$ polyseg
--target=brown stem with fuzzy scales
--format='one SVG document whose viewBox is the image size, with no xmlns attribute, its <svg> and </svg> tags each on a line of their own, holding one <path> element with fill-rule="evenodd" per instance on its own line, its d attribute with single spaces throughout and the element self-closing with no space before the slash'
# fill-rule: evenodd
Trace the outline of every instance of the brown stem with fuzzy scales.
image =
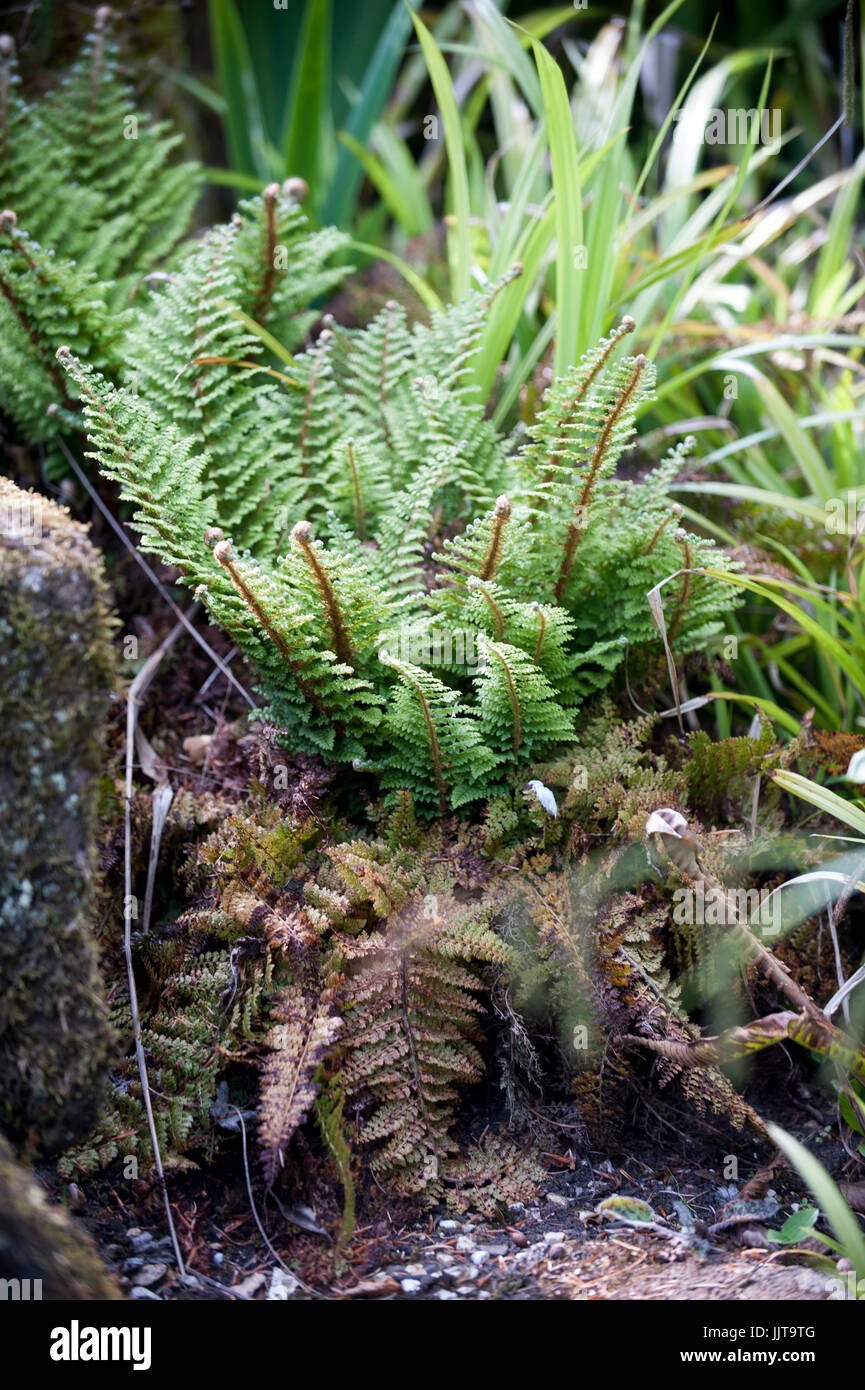
<svg viewBox="0 0 865 1390">
<path fill-rule="evenodd" d="M 509 665 L 505 656 L 495 644 L 487 642 L 486 646 L 499 661 L 504 672 L 508 695 L 511 706 L 513 722 L 512 743 L 514 754 L 517 755 L 522 742 L 522 728 L 519 702 L 512 675 Z"/>
<path fill-rule="evenodd" d="M 567 415 L 562 418 L 559 423 L 560 431 L 572 421 L 577 410 L 584 400 L 589 389 L 608 362 L 611 355 L 621 338 L 635 329 L 635 320 L 627 314 L 622 319 L 617 329 L 612 332 L 607 346 L 570 401 Z M 561 453 L 556 453 L 550 460 L 550 467 L 542 480 L 546 484 L 552 481 L 555 475 L 555 470 L 561 463 Z M 561 432 L 559 438 L 563 438 Z"/>
<path fill-rule="evenodd" d="M 296 523 L 291 533 L 291 538 L 301 551 L 313 575 L 325 609 L 332 639 L 333 650 L 340 662 L 353 668 L 356 666 L 356 658 L 351 646 L 346 630 L 342 612 L 326 571 L 319 558 L 312 543 L 312 526 L 307 520 Z"/>
<path fill-rule="evenodd" d="M 687 605 L 691 590 L 692 576 L 691 572 L 693 561 L 691 545 L 686 532 L 680 528 L 675 532 L 675 538 L 682 548 L 683 556 L 682 568 L 684 571 L 682 584 L 677 601 L 676 611 L 668 631 L 668 640 L 670 644 L 674 641 L 680 630 L 687 609 Z"/>
<path fill-rule="evenodd" d="M 504 635 L 504 616 L 501 609 L 490 592 L 480 580 L 473 578 L 469 581 L 469 588 L 475 592 L 479 592 L 485 601 L 490 611 L 495 629 L 496 636 L 501 639 Z"/>
<path fill-rule="evenodd" d="M 440 744 L 428 701 L 420 684 L 407 670 L 402 664 L 392 658 L 383 650 L 379 655 L 381 662 L 397 671 L 413 688 L 419 700 L 424 719 L 433 766 L 434 776 L 438 793 L 440 814 L 445 815 L 447 811 L 447 787 L 444 777 Z"/>
<path fill-rule="evenodd" d="M 548 625 L 548 618 L 546 613 L 540 605 L 536 605 L 536 609 L 539 621 L 539 628 L 538 635 L 533 657 L 534 663 L 539 664 L 546 637 Z"/>
<path fill-rule="evenodd" d="M 350 438 L 347 442 L 347 456 L 351 476 L 355 515 L 355 528 L 360 542 L 365 542 L 367 538 L 365 514 L 359 477 L 354 450 L 354 439 Z"/>
<path fill-rule="evenodd" d="M 585 529 L 583 523 L 584 515 L 591 501 L 612 432 L 625 410 L 638 385 L 647 363 L 646 357 L 641 353 L 634 359 L 635 365 L 629 381 L 621 393 L 605 422 L 592 457 L 587 475 L 574 510 L 574 519 L 569 526 L 560 570 L 554 593 L 556 602 L 561 603 L 570 575 L 577 547 Z"/>
<path fill-rule="evenodd" d="M 661 520 L 643 553 L 647 556 L 652 554 L 661 537 L 671 520 L 678 520 L 682 514 L 682 507 L 678 504 L 673 504 L 667 516 Z"/>
<path fill-rule="evenodd" d="M 273 643 L 302 692 L 319 712 L 330 716 L 319 694 L 308 679 L 303 675 L 298 662 L 292 655 L 284 639 L 270 622 L 264 610 L 242 577 L 235 563 L 231 542 L 220 538 L 213 546 L 213 554 L 218 563 L 227 573 L 233 585 L 268 637 Z M 220 534 L 217 527 L 210 533 L 211 539 Z"/>
<path fill-rule="evenodd" d="M 489 542 L 486 552 L 478 577 L 482 581 L 489 581 L 493 578 L 501 561 L 503 550 L 505 529 L 510 518 L 512 509 L 510 501 L 505 495 L 501 495 L 496 500 L 494 507 L 494 519 Z"/>
<path fill-rule="evenodd" d="M 252 307 L 251 316 L 258 324 L 263 324 L 269 311 L 276 284 L 277 272 L 275 255 L 278 235 L 277 202 L 280 194 L 280 186 L 275 182 L 267 185 L 263 192 L 264 214 L 264 235 L 262 249 L 262 258 L 263 272 L 260 291 Z"/>
</svg>

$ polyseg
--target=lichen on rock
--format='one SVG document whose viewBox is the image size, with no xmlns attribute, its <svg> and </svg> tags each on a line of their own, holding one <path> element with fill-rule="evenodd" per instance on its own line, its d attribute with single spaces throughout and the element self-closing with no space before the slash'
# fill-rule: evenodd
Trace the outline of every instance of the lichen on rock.
<svg viewBox="0 0 865 1390">
<path fill-rule="evenodd" d="M 114 672 L 111 642 L 112 621 L 100 556 L 81 525 L 54 502 L 0 479 L 0 923 L 0 1128 L 13 1142 L 39 1154 L 57 1151 L 88 1129 L 98 1112 L 107 1076 L 111 1036 L 90 919 L 97 789 L 102 765 L 105 718 L 112 695 Z"/>
</svg>

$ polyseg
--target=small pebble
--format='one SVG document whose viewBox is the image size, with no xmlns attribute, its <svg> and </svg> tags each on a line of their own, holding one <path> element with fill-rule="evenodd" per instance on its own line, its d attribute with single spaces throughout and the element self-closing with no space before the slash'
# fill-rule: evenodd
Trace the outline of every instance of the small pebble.
<svg viewBox="0 0 865 1390">
<path fill-rule="evenodd" d="M 143 1286 L 134 1286 L 130 1292 L 130 1299 L 137 1300 L 163 1301 L 160 1295 L 148 1288 Z"/>
<path fill-rule="evenodd" d="M 450 1290 L 442 1289 L 436 1292 L 436 1298 L 443 1301 L 448 1300 L 453 1300 L 457 1299 L 457 1294 Z"/>
<path fill-rule="evenodd" d="M 232 1286 L 232 1292 L 238 1295 L 250 1298 L 261 1288 L 266 1281 L 266 1275 L 262 1272 L 256 1272 L 249 1275 L 243 1280 Z"/>
<path fill-rule="evenodd" d="M 475 1266 L 479 1268 L 483 1266 L 490 1258 L 488 1250 L 475 1250 L 470 1257 L 471 1263 Z"/>
<path fill-rule="evenodd" d="M 406 1278 L 401 1281 L 401 1287 L 404 1293 L 409 1294 L 414 1294 L 421 1291 L 422 1285 L 420 1279 L 410 1278 Z"/>
<path fill-rule="evenodd" d="M 135 1254 L 139 1254 L 151 1248 L 154 1244 L 154 1236 L 148 1231 L 132 1228 L 127 1233 L 129 1246 Z"/>
<path fill-rule="evenodd" d="M 460 1229 L 460 1223 L 451 1219 L 444 1219 L 439 1222 L 438 1229 L 447 1232 L 453 1232 Z"/>
<path fill-rule="evenodd" d="M 460 1251 L 469 1251 L 474 1249 L 475 1243 L 472 1237 L 466 1235 L 462 1235 L 457 1238 L 456 1245 L 456 1249 Z"/>
<path fill-rule="evenodd" d="M 286 1301 L 296 1292 L 300 1285 L 296 1277 L 286 1272 L 280 1267 L 276 1267 L 273 1271 L 270 1284 L 266 1296 L 266 1301 Z"/>
<path fill-rule="evenodd" d="M 167 1264 L 157 1262 L 143 1265 L 134 1276 L 132 1281 L 135 1286 L 149 1287 L 161 1281 L 167 1273 L 168 1269 Z"/>
<path fill-rule="evenodd" d="M 569 1205 L 569 1202 L 567 1198 L 555 1193 L 548 1193 L 546 1197 L 547 1202 L 558 1207 L 565 1207 Z"/>
<path fill-rule="evenodd" d="M 492 1256 L 500 1256 L 508 1254 L 509 1247 L 506 1242 L 492 1244 L 486 1247 L 486 1252 Z"/>
</svg>

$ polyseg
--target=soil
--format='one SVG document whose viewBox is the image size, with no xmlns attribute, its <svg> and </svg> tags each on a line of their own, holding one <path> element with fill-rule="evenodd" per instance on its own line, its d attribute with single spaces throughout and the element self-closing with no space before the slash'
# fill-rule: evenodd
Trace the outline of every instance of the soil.
<svg viewBox="0 0 865 1390">
<path fill-rule="evenodd" d="M 327 1228 L 333 1214 L 323 1193 L 319 1210 L 314 1189 L 299 1205 L 251 1209 L 240 1154 L 168 1175 L 168 1190 L 187 1273 L 185 1282 L 177 1273 L 158 1186 L 146 1181 L 125 1182 L 111 1169 L 61 1192 L 47 1167 L 42 1179 L 71 1202 L 130 1298 L 142 1300 L 282 1300 L 370 1298 L 376 1300 L 837 1300 L 852 1296 L 847 1277 L 831 1277 L 817 1240 L 802 1241 L 794 1253 L 767 1240 L 767 1229 L 777 1229 L 805 1196 L 798 1175 L 780 1164 L 773 1169 L 755 1142 L 737 1137 L 739 1182 L 725 1182 L 717 1175 L 734 1155 L 697 1131 L 675 1143 L 646 1136 L 603 1152 L 564 1141 L 543 1156 L 550 1169 L 533 1202 L 512 1204 L 493 1222 L 472 1211 L 458 1218 L 443 1209 L 421 1216 L 402 1212 L 376 1192 L 361 1194 L 361 1211 L 353 1240 L 343 1256 L 337 1251 Z M 826 1133 L 833 1117 L 831 1104 L 798 1081 L 762 1116 L 776 1119 L 817 1151 L 829 1168 L 842 1168 L 845 1155 Z M 712 1234 L 708 1231 L 754 1175 L 775 1215 L 737 1221 Z M 649 1202 L 661 1229 L 649 1231 L 599 1214 L 598 1204 L 615 1195 Z M 266 1229 L 270 1250 L 257 1229 L 256 1214 Z M 820 1116 L 802 1121 L 804 1106 Z"/>
</svg>

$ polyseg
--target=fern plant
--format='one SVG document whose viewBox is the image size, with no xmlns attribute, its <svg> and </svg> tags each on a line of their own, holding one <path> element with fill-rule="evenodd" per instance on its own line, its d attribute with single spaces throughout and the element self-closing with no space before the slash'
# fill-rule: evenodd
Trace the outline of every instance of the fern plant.
<svg viewBox="0 0 865 1390">
<path fill-rule="evenodd" d="M 71 424 L 75 390 L 57 374 L 54 352 L 60 343 L 71 344 L 113 377 L 120 371 L 131 301 L 147 298 L 147 277 L 167 258 L 185 234 L 202 185 L 198 165 L 172 161 L 181 136 L 139 110 L 119 69 L 118 48 L 111 35 L 111 9 L 101 6 L 79 57 L 54 90 L 32 102 L 23 95 L 12 38 L 0 35 L 0 283 L 0 401 L 27 440 L 47 439 Z"/>
<path fill-rule="evenodd" d="M 148 1055 L 156 1127 L 162 1151 L 174 1166 L 215 1145 L 219 1128 L 230 1130 L 233 1104 L 256 1116 L 260 1165 L 267 1188 L 276 1184 L 294 1135 L 314 1114 L 346 1194 L 345 1238 L 351 1223 L 351 1149 L 360 1150 L 386 1189 L 429 1202 L 479 1186 L 487 1203 L 538 1180 L 538 1163 L 507 1148 L 503 1187 L 496 1187 L 490 1152 L 465 1159 L 451 1131 L 461 1088 L 479 1080 L 485 1067 L 479 1049 L 487 968 L 502 971 L 513 954 L 492 927 L 493 903 L 456 901 L 457 855 L 445 856 L 441 827 L 421 831 L 409 794 L 402 794 L 374 840 L 338 839 L 316 854 L 317 822 L 307 814 L 291 818 L 261 799 L 247 815 L 229 817 L 192 856 L 195 904 L 170 928 L 136 942 L 137 962 L 142 981 L 143 1041 Z M 130 1154 L 151 1161 L 140 1086 L 131 1047 L 116 1072 L 113 1102 L 87 1144 L 63 1157 L 61 1171 L 68 1177 Z M 116 1019 L 121 1036 L 132 1032 L 128 1008 L 121 1006 Z"/>
<path fill-rule="evenodd" d="M 392 302 L 363 330 L 344 330 L 331 323 L 278 373 L 268 366 L 237 310 L 261 294 L 236 268 L 241 237 L 293 210 L 268 190 L 239 221 L 215 231 L 190 253 L 171 286 L 156 294 L 131 337 L 135 386 L 116 387 L 64 346 L 58 357 L 82 397 L 92 456 L 134 506 L 145 545 L 177 568 L 259 671 L 267 716 L 295 749 L 321 753 L 377 776 L 389 798 L 407 786 L 422 814 L 440 814 L 498 794 L 519 770 L 572 740 L 581 705 L 609 683 L 628 651 L 637 662 L 657 640 L 646 594 L 672 574 L 667 627 L 671 645 L 681 653 L 704 645 L 735 593 L 698 572 L 707 565 L 727 566 L 712 543 L 684 532 L 666 493 L 685 459 L 682 446 L 642 483 L 615 474 L 654 372 L 644 357 L 616 357 L 628 320 L 549 391 L 521 446 L 492 427 L 468 377 L 474 346 L 495 286 L 416 325 Z"/>
<path fill-rule="evenodd" d="M 219 350 L 233 360 L 255 360 L 264 349 L 237 312 L 259 329 L 271 327 L 290 347 L 300 340 L 316 316 L 309 304 L 334 286 L 346 271 L 326 266 L 345 238 L 330 228 L 308 234 L 300 207 L 307 187 L 300 178 L 269 186 L 262 197 L 242 204 L 234 220 L 200 245 L 190 243 L 177 264 L 176 249 L 186 233 L 203 182 L 199 166 L 173 159 L 182 136 L 139 110 L 121 70 L 108 7 L 101 7 L 79 57 L 54 90 L 33 103 L 23 97 L 12 38 L 0 36 L 0 356 L 0 401 L 26 438 L 39 441 L 75 424 L 75 386 L 56 370 L 55 349 L 63 342 L 115 381 L 125 376 L 132 388 L 162 402 L 167 415 L 193 439 L 210 443 L 216 479 L 221 475 L 218 441 L 224 438 L 235 452 L 235 478 L 245 468 L 252 471 L 243 493 L 257 503 L 263 456 L 279 445 L 275 430 L 262 451 L 269 387 L 258 380 L 256 393 L 239 398 L 235 371 L 211 362 L 204 382 L 197 364 L 218 338 Z M 238 541 L 244 538 L 245 502 L 241 495 L 232 507 L 226 497 L 224 517 Z M 149 291 L 158 281 L 167 291 L 155 301 Z M 247 439 L 243 460 L 236 452 Z"/>
<path fill-rule="evenodd" d="M 178 570 L 258 670 L 265 714 L 298 751 L 318 753 L 376 776 L 389 799 L 409 787 L 422 814 L 433 817 L 499 795 L 525 767 L 573 740 L 582 705 L 611 682 L 627 653 L 638 668 L 657 642 L 646 593 L 667 577 L 667 636 L 679 654 L 703 646 L 736 592 L 699 571 L 728 565 L 709 542 L 687 534 L 666 494 L 685 460 L 681 446 L 643 482 L 617 472 L 653 383 L 654 367 L 642 356 L 621 356 L 629 318 L 548 389 L 534 418 L 509 436 L 493 427 L 472 370 L 485 320 L 509 276 L 416 324 L 392 301 L 363 328 L 346 329 L 325 315 L 311 341 L 315 307 L 345 272 L 330 263 L 346 240 L 331 228 L 311 233 L 299 208 L 306 185 L 294 178 L 242 203 L 231 221 L 175 249 L 199 185 L 195 167 L 171 163 L 177 137 L 135 111 L 102 8 L 81 55 L 56 90 L 31 107 L 22 98 L 10 42 L 0 48 L 0 290 L 0 391 L 8 411 L 33 439 L 75 425 L 82 406 L 93 459 L 133 505 L 144 545 Z M 64 180 L 75 182 L 74 207 L 55 207 Z M 45 168 L 44 198 L 35 197 L 27 170 Z M 149 273 L 170 254 L 168 273 Z"/>
</svg>

